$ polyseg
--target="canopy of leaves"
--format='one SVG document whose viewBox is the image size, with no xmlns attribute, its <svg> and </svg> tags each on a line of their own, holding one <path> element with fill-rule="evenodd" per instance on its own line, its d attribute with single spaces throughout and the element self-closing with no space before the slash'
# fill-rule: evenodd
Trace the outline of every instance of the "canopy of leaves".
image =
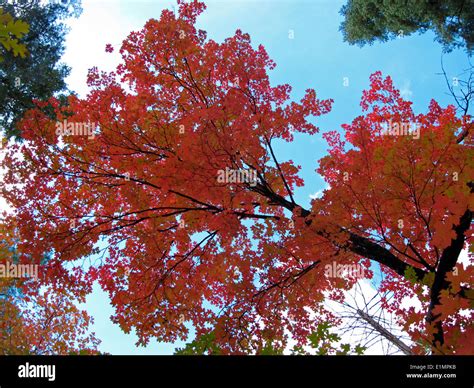
<svg viewBox="0 0 474 388">
<path fill-rule="evenodd" d="M 341 340 L 340 336 L 332 332 L 329 322 L 321 322 L 317 327 L 316 331 L 310 334 L 308 338 L 308 343 L 306 347 L 299 346 L 295 346 L 290 350 L 289 354 L 296 355 L 342 355 L 355 354 L 360 355 L 364 353 L 365 348 L 359 345 L 353 346 L 350 344 L 340 342 Z M 174 353 L 178 355 L 218 355 L 222 353 L 216 340 L 215 335 L 212 331 L 211 333 L 203 335 L 185 346 L 185 348 L 179 349 Z M 271 340 L 256 353 L 259 355 L 283 355 L 287 353 L 284 348 L 275 348 Z"/>
<path fill-rule="evenodd" d="M 153 338 L 164 341 L 186 340 L 190 324 L 204 342 L 191 345 L 197 350 L 207 347 L 210 333 L 220 353 L 261 353 L 265 348 L 285 349 L 290 338 L 300 347 L 308 345 L 322 323 L 336 326 L 338 319 L 325 306 L 325 300 L 341 300 L 358 279 L 352 275 L 332 278 L 324 268 L 334 263 L 363 266 L 365 277 L 371 278 L 370 261 L 380 264 L 386 276 L 381 288 L 395 294 L 383 307 L 397 313 L 399 322 L 419 346 L 413 351 L 422 353 L 427 345 L 436 352 L 455 353 L 466 351 L 459 338 L 473 338 L 467 293 L 473 280 L 472 267 L 457 263 L 460 252 L 471 237 L 473 156 L 472 151 L 472 119 L 468 116 L 458 117 L 453 106 L 442 108 L 433 100 L 426 113 L 416 114 L 387 77 L 374 73 L 360 103 L 364 113 L 343 127 L 344 141 L 338 131 L 324 133 L 329 145 L 329 155 L 321 160 L 318 171 L 331 187 L 306 210 L 295 202 L 293 191 L 304 184 L 293 160 L 279 161 L 273 149 L 276 140 L 291 142 L 295 132 L 311 135 L 319 131 L 311 119 L 330 112 L 332 100 L 320 100 L 310 88 L 299 102 L 290 101 L 290 85 L 271 86 L 267 72 L 276 67 L 262 46 L 252 47 L 249 35 L 238 30 L 221 44 L 206 38 L 206 33 L 195 28 L 196 17 L 206 8 L 201 2 L 180 3 L 179 15 L 165 9 L 159 20 L 151 19 L 141 31 L 132 32 L 119 49 L 123 60 L 114 73 L 104 73 L 93 67 L 87 81 L 92 90 L 84 100 L 71 95 L 66 106 L 53 97 L 27 113 L 19 125 L 25 142 L 10 146 L 2 164 L 9 167 L 1 190 L 16 212 L 7 222 L 17 221 L 21 238 L 17 246 L 21 261 L 40 262 L 46 251 L 51 254 L 40 282 L 84 297 L 96 279 L 109 294 L 115 310 L 113 320 L 126 332 L 136 329 L 141 345 Z M 389 121 L 414 124 L 421 136 L 387 136 L 382 133 L 383 124 Z M 255 180 L 218 180 L 219 172 L 230 169 L 253 173 Z M 417 311 L 402 302 L 405 296 L 419 299 L 423 310 Z M 93 265 L 76 265 L 89 257 L 96 258 Z M 53 110 L 53 118 L 42 111 L 46 106 Z"/>
<path fill-rule="evenodd" d="M 97 354 L 98 341 L 94 334 L 90 332 L 91 319 L 86 312 L 79 309 L 74 302 L 77 298 L 66 291 L 49 287 L 39 290 L 40 285 L 32 278 L 10 276 L 5 270 L 13 265 L 21 264 L 15 248 L 18 240 L 14 229 L 9 229 L 4 225 L 0 223 L 0 264 L 2 268 L 2 275 L 0 279 L 0 355 L 49 355 L 82 354 Z"/>
<path fill-rule="evenodd" d="M 19 134 L 16 125 L 26 111 L 34 107 L 34 101 L 47 99 L 67 89 L 64 79 L 70 73 L 67 66 L 59 62 L 64 50 L 64 41 L 67 30 L 62 20 L 67 17 L 80 14 L 80 2 L 76 1 L 67 6 L 57 2 L 42 2 L 38 0 L 11 3 L 4 0 L 0 0 L 0 7 L 16 21 L 7 21 L 5 26 L 13 29 L 18 39 L 4 41 L 0 36 L 0 42 L 10 45 L 13 50 L 2 53 L 3 59 L 0 63 L 0 129 L 5 131 L 8 137 Z M 9 36 L 13 36 L 10 31 Z"/>
<path fill-rule="evenodd" d="M 474 47 L 474 3 L 470 0 L 452 0 L 432 1 L 410 0 L 348 0 L 347 4 L 341 8 L 341 13 L 345 18 L 341 26 L 345 40 L 352 44 L 371 44 L 376 40 L 385 41 L 417 32 L 424 32 L 431 29 L 436 35 L 436 39 L 444 46 L 445 50 L 449 51 L 457 47 L 464 47 L 470 54 Z"/>
</svg>

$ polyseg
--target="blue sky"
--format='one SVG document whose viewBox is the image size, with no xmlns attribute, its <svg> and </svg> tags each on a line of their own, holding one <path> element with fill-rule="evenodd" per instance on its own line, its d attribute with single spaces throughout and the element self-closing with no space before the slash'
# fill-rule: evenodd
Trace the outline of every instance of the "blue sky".
<svg viewBox="0 0 474 388">
<path fill-rule="evenodd" d="M 334 103 L 332 112 L 316 121 L 321 133 L 315 136 L 297 135 L 293 144 L 281 143 L 275 148 L 279 160 L 291 159 L 302 166 L 301 174 L 306 184 L 296 192 L 296 201 L 304 205 L 309 206 L 310 196 L 326 187 L 315 171 L 318 159 L 325 155 L 327 147 L 320 134 L 328 130 L 339 129 L 341 124 L 350 122 L 361 113 L 359 103 L 362 91 L 367 88 L 370 74 L 380 69 L 384 75 L 390 75 L 404 97 L 413 101 L 415 112 L 426 112 L 429 101 L 434 98 L 442 105 L 453 103 L 452 98 L 445 94 L 447 90 L 443 76 L 437 75 L 441 70 L 440 63 L 442 50 L 440 45 L 433 41 L 434 35 L 430 32 L 363 47 L 351 46 L 343 42 L 339 27 L 342 19 L 338 12 L 345 1 L 325 0 L 249 1 L 216 0 L 206 1 L 207 9 L 198 20 L 198 27 L 208 32 L 208 37 L 220 42 L 239 29 L 250 34 L 254 45 L 263 44 L 270 56 L 278 65 L 270 75 L 273 84 L 289 83 L 293 88 L 292 99 L 299 99 L 307 88 L 314 88 L 321 99 L 332 98 Z M 80 18 L 69 22 L 71 29 L 66 42 L 66 52 L 63 59 L 72 69 L 68 82 L 70 88 L 85 97 L 87 69 L 95 65 L 104 70 L 112 70 L 120 59 L 116 50 L 113 55 L 104 53 L 105 43 L 111 43 L 116 49 L 131 30 L 139 30 L 149 18 L 159 18 L 162 8 L 170 8 L 175 3 L 170 0 L 104 0 L 83 0 L 83 13 Z M 119 327 L 111 323 L 109 318 L 113 311 L 107 296 L 97 288 L 88 298 L 86 308 L 95 320 L 93 329 L 102 341 L 101 350 L 113 354 L 171 354 L 183 343 L 169 344 L 151 342 L 147 348 L 135 347 L 136 336 L 124 334 Z M 460 74 L 463 68 L 467 68 L 467 55 L 461 51 L 456 51 L 444 57 L 444 64 L 450 79 Z M 349 86 L 343 86 L 344 76 L 349 82 Z"/>
</svg>

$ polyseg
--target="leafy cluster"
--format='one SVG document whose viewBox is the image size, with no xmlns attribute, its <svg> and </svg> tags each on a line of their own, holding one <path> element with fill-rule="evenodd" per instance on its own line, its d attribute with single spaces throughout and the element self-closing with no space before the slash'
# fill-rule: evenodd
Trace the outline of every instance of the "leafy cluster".
<svg viewBox="0 0 474 388">
<path fill-rule="evenodd" d="M 345 40 L 352 44 L 371 44 L 376 41 L 386 41 L 393 38 L 407 36 L 415 32 L 424 32 L 430 30 L 436 34 L 436 38 L 443 46 L 446 52 L 458 47 L 464 47 L 469 54 L 474 48 L 474 7 L 472 1 L 460 0 L 426 1 L 414 0 L 348 0 L 347 4 L 341 8 L 341 13 L 345 18 L 341 26 Z"/>
</svg>

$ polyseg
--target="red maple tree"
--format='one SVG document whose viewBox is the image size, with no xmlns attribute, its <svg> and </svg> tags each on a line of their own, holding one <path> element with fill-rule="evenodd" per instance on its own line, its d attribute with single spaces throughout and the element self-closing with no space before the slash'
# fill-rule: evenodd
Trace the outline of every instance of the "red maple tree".
<svg viewBox="0 0 474 388">
<path fill-rule="evenodd" d="M 24 265 L 28 260 L 23 259 L 21 264 L 17 261 L 15 248 L 18 238 L 15 234 L 15 230 L 0 223 L 0 355 L 57 355 L 80 354 L 98 354 L 97 346 L 100 342 L 90 330 L 91 318 L 85 311 L 80 309 L 75 302 L 85 302 L 84 297 L 77 299 L 78 293 L 73 294 L 66 289 L 54 289 L 54 287 L 41 287 L 34 277 L 38 272 L 38 267 L 32 268 Z"/>
<path fill-rule="evenodd" d="M 276 140 L 292 141 L 295 132 L 313 135 L 319 130 L 309 119 L 330 112 L 332 100 L 320 100 L 310 88 L 299 103 L 289 100 L 290 85 L 271 86 L 267 73 L 275 66 L 262 46 L 253 49 L 249 35 L 238 31 L 221 44 L 206 38 L 206 33 L 195 28 L 196 17 L 206 8 L 202 2 L 179 3 L 179 16 L 166 9 L 158 20 L 150 19 L 141 31 L 131 33 L 120 49 L 123 61 L 112 74 L 93 68 L 87 78 L 91 90 L 86 99 L 71 96 L 66 107 L 53 98 L 28 112 L 20 125 L 25 142 L 10 147 L 2 165 L 9 167 L 1 191 L 16 211 L 10 220 L 16 220 L 23 241 L 18 246 L 23 261 L 38 262 L 45 252 L 51 253 L 41 281 L 53 287 L 84 295 L 96 279 L 109 294 L 116 311 L 113 319 L 126 333 L 135 328 L 143 345 L 151 338 L 170 341 L 186 337 L 191 322 L 198 337 L 212 332 L 219 347 L 226 353 L 260 352 L 268 344 L 280 349 L 286 347 L 289 335 L 302 346 L 320 322 L 339 322 L 325 307 L 326 298 L 338 300 L 359 280 L 355 276 L 329 277 L 324 268 L 334 263 L 364 265 L 366 277 L 371 278 L 371 263 L 377 263 L 386 275 L 380 287 L 395 296 L 383 306 L 396 314 L 399 323 L 414 340 L 413 352 L 462 353 L 473 352 L 472 301 L 473 266 L 459 264 L 459 255 L 470 241 L 472 214 L 472 119 L 468 116 L 458 117 L 453 106 L 442 108 L 433 100 L 426 114 L 414 114 L 410 102 L 403 100 L 389 78 L 375 72 L 361 102 L 363 114 L 344 127 L 345 141 L 337 131 L 324 133 L 330 148 L 317 170 L 331 187 L 307 209 L 296 203 L 293 192 L 304 184 L 293 161 L 279 161 L 273 148 Z M 383 132 L 385 123 L 415 123 L 421 136 L 389 136 Z M 403 297 L 418 298 L 422 311 L 403 305 Z M 239 172 L 244 179 L 217 177 L 224 171 Z M 63 264 L 78 263 L 73 272 Z M 54 115 L 45 113 L 43 107 L 52 107 Z M 89 257 L 91 265 L 81 265 Z"/>
</svg>

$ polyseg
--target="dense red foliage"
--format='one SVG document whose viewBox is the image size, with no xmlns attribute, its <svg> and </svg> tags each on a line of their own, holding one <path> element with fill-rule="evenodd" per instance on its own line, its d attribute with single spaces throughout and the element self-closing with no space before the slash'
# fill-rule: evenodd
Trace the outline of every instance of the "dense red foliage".
<svg viewBox="0 0 474 388">
<path fill-rule="evenodd" d="M 416 115 L 387 78 L 378 73 L 372 74 L 370 88 L 362 97 L 363 114 L 344 127 L 345 141 L 336 131 L 324 134 L 331 148 L 317 170 L 330 186 L 321 199 L 313 200 L 311 209 L 304 209 L 293 200 L 294 189 L 304 184 L 293 161 L 279 162 L 272 147 L 277 139 L 292 141 L 294 132 L 313 134 L 319 130 L 307 120 L 330 112 L 331 100 L 319 100 L 310 88 L 300 102 L 289 102 L 290 85 L 271 86 L 266 72 L 275 66 L 262 46 L 252 48 L 249 36 L 239 31 L 219 45 L 194 27 L 196 17 L 204 10 L 202 2 L 180 3 L 179 18 L 165 10 L 159 20 L 149 20 L 142 31 L 131 33 L 120 50 L 124 62 L 110 75 L 93 68 L 87 80 L 92 89 L 85 100 L 72 96 L 64 109 L 53 98 L 47 103 L 55 107 L 55 120 L 38 110 L 30 111 L 20 125 L 26 142 L 11 147 L 4 163 L 9 167 L 2 193 L 16 209 L 15 215 L 23 242 L 18 246 L 25 260 L 40 260 L 46 251 L 53 253 L 41 282 L 84 296 L 95 279 L 106 289 L 116 310 L 114 320 L 126 331 L 136 328 L 142 344 L 154 337 L 169 341 L 187 337 L 186 321 L 192 323 L 198 335 L 213 331 L 220 346 L 228 353 L 257 352 L 270 341 L 276 348 L 285 346 L 289 332 L 301 345 L 320 321 L 338 322 L 324 307 L 325 298 L 341 299 L 341 290 L 352 288 L 356 277 L 335 278 L 325 275 L 326 263 L 363 264 L 370 278 L 369 262 L 379 263 L 386 276 L 380 288 L 392 291 L 396 297 L 384 307 L 396 312 L 399 322 L 418 344 L 412 351 L 422 353 L 427 346 L 440 353 L 472 352 L 472 311 L 468 313 L 472 266 L 463 266 L 457 259 L 471 233 L 473 167 L 471 117 L 458 118 L 453 107 L 442 108 L 433 100 L 427 113 Z M 382 125 L 388 121 L 417 123 L 420 137 L 382 135 Z M 219 171 L 228 169 L 254 172 L 257 179 L 237 182 L 218 181 Z M 96 131 L 68 136 L 57 130 L 57 122 L 88 123 Z M 418 312 L 401 304 L 403 296 L 418 298 L 423 308 Z M 66 269 L 64 263 L 79 262 L 74 272 Z M 82 265 L 93 254 L 90 264 Z"/>
</svg>

